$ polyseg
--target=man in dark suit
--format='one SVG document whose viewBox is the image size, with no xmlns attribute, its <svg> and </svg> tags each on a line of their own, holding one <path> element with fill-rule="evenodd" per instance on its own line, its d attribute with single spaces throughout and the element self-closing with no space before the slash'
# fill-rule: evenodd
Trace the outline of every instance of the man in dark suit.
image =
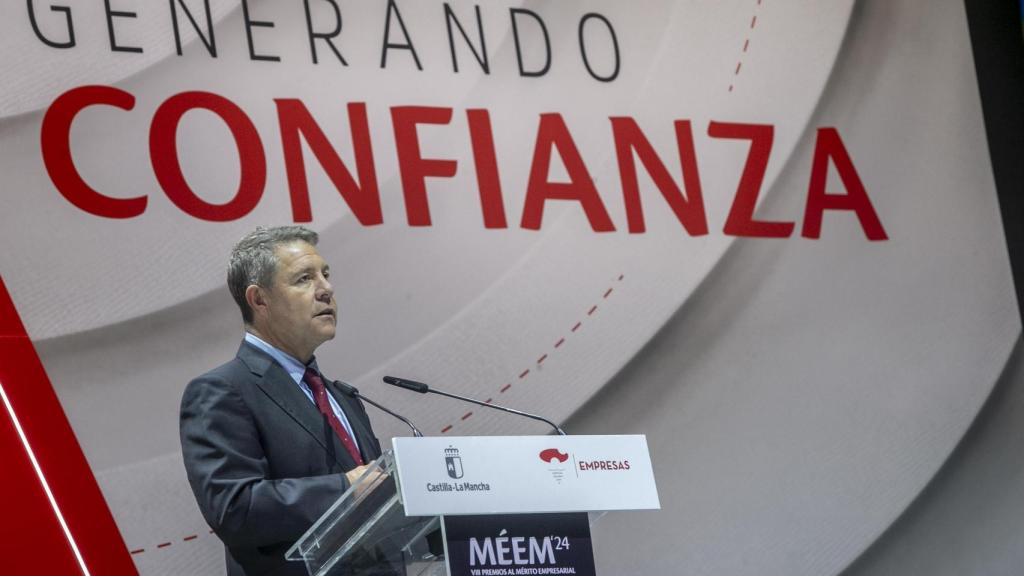
<svg viewBox="0 0 1024 576">
<path fill-rule="evenodd" d="M 337 311 L 329 268 L 316 250 L 317 233 L 298 226 L 259 228 L 242 239 L 232 250 L 228 273 L 228 286 L 242 313 L 246 333 L 235 358 L 190 382 L 183 395 L 180 417 L 181 442 L 187 475 L 203 516 L 225 545 L 228 576 L 267 574 L 307 574 L 303 563 L 286 561 L 283 554 L 327 510 L 382 452 L 362 404 L 319 373 L 313 353 L 318 346 L 335 336 Z"/>
</svg>

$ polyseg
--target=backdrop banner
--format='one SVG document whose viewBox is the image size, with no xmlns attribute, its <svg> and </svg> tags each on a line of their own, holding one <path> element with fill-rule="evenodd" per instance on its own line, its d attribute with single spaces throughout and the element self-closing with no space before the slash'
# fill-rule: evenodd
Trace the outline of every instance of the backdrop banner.
<svg viewBox="0 0 1024 576">
<path fill-rule="evenodd" d="M 178 436 L 178 403 L 188 380 L 232 358 L 243 333 L 240 316 L 224 284 L 230 246 L 257 225 L 303 224 L 319 232 L 339 303 L 339 335 L 317 351 L 320 369 L 414 420 L 427 436 L 547 435 L 544 424 L 383 386 L 381 376 L 394 374 L 551 418 L 573 434 L 645 434 L 662 510 L 612 513 L 593 529 L 594 554 L 601 574 L 839 574 L 884 533 L 928 484 L 959 443 L 1006 366 L 1022 332 L 986 141 L 963 2 L 862 1 L 676 0 L 559 2 L 400 0 L 29 0 L 0 6 L 0 240 L 0 272 L 12 305 L 1 323 L 20 318 L 22 348 L 4 347 L 5 368 L 40 359 L 44 371 L 4 369 L 3 466 L 19 468 L 6 493 L 47 519 L 71 566 L 118 551 L 124 565 L 91 573 L 220 574 L 224 549 L 200 516 L 185 477 Z M 40 488 L 63 452 L 77 458 L 90 489 Z M 90 512 L 106 512 L 111 528 L 71 542 Z M 381 441 L 409 433 L 400 422 L 371 413 Z"/>
</svg>

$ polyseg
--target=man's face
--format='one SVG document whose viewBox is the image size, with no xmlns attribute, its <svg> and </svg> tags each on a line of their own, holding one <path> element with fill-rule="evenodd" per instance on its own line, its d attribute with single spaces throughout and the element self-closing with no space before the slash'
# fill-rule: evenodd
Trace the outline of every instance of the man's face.
<svg viewBox="0 0 1024 576">
<path fill-rule="evenodd" d="M 267 307 L 266 325 L 264 329 L 274 345 L 304 362 L 308 360 L 319 345 L 335 336 L 337 316 L 333 287 L 329 281 L 330 269 L 313 246 L 301 240 L 276 246 L 277 266 L 271 286 L 265 290 Z"/>
</svg>

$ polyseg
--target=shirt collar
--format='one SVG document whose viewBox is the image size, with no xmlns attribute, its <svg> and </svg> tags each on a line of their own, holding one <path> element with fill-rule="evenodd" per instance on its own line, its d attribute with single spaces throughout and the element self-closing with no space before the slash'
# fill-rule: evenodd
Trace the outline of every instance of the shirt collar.
<svg viewBox="0 0 1024 576">
<path fill-rule="evenodd" d="M 249 343 L 271 356 L 292 378 L 296 383 L 300 383 L 304 376 L 307 366 L 292 356 L 271 345 L 250 332 L 245 332 L 244 339 Z M 315 357 L 312 357 L 308 366 L 319 373 Z"/>
</svg>

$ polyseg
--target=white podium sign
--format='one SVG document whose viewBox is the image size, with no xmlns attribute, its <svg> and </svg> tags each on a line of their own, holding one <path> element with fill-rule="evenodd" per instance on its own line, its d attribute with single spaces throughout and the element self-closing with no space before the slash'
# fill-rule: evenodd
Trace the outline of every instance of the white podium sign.
<svg viewBox="0 0 1024 576">
<path fill-rule="evenodd" d="M 402 500 L 408 516 L 658 509 L 660 505 L 645 435 L 614 435 L 610 436 L 550 436 L 393 438 L 393 446 Z"/>
</svg>

